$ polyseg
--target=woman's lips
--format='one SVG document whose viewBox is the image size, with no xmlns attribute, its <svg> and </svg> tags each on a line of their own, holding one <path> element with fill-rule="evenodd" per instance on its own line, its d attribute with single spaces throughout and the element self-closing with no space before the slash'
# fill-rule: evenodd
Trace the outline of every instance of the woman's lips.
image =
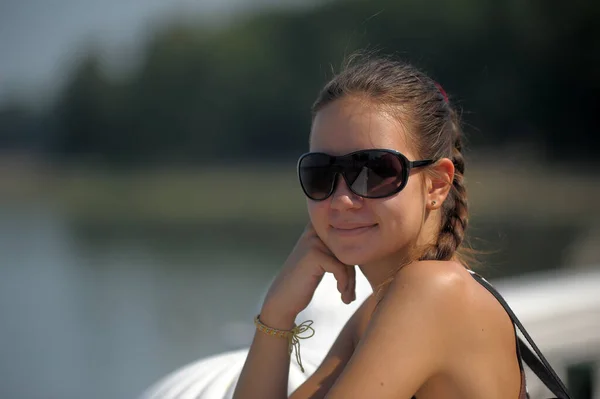
<svg viewBox="0 0 600 399">
<path fill-rule="evenodd" d="M 359 235 L 371 230 L 377 226 L 377 224 L 372 225 L 351 227 L 349 226 L 341 226 L 337 227 L 335 226 L 331 226 L 336 235 L 343 236 L 354 236 Z"/>
</svg>

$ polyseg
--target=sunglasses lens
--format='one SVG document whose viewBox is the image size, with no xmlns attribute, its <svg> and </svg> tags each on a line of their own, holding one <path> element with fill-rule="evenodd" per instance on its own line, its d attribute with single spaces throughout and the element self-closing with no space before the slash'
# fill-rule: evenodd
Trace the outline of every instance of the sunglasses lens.
<svg viewBox="0 0 600 399">
<path fill-rule="evenodd" d="M 404 173 L 404 166 L 402 160 L 394 154 L 383 151 L 370 150 L 353 154 L 352 166 L 344 169 L 347 181 L 353 191 L 359 195 L 368 198 L 384 197 L 395 193 L 402 184 Z"/>
<path fill-rule="evenodd" d="M 326 154 L 314 153 L 303 157 L 299 164 L 299 177 L 301 185 L 307 196 L 314 200 L 323 200 L 329 196 L 333 187 L 335 176 L 334 168 L 331 162 L 332 158 Z"/>
<path fill-rule="evenodd" d="M 405 167 L 403 159 L 394 153 L 378 150 L 366 150 L 339 157 L 332 157 L 326 154 L 318 153 L 312 153 L 303 157 L 299 164 L 299 176 L 302 187 L 307 196 L 314 200 L 324 200 L 333 192 L 336 174 L 341 172 L 346 182 L 354 193 L 366 198 L 382 198 L 396 193 L 402 185 L 405 177 Z"/>
</svg>

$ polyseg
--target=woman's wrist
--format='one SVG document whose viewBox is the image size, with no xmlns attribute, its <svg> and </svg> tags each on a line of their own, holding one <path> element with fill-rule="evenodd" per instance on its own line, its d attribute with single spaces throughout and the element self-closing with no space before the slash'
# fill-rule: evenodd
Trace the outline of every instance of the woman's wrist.
<svg viewBox="0 0 600 399">
<path fill-rule="evenodd" d="M 267 306 L 263 306 L 259 315 L 259 319 L 261 323 L 268 327 L 276 329 L 281 330 L 289 331 L 295 327 L 296 314 L 288 314 L 274 309 Z"/>
</svg>

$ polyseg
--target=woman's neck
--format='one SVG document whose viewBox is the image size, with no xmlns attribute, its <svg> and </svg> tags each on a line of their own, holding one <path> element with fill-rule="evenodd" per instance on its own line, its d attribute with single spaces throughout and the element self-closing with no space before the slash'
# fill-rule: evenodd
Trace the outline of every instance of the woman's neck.
<svg viewBox="0 0 600 399">
<path fill-rule="evenodd" d="M 397 274 L 400 269 L 411 263 L 416 259 L 419 259 L 422 252 L 427 246 L 435 244 L 439 231 L 439 226 L 441 222 L 441 215 L 439 210 L 431 211 L 425 210 L 423 223 L 419 232 L 415 240 L 391 255 L 385 257 L 359 266 L 371 286 L 375 296 L 378 301 L 382 298 L 387 288 Z"/>
<path fill-rule="evenodd" d="M 359 267 L 369 283 L 376 297 L 391 283 L 400 269 L 410 263 L 409 258 L 405 255 L 403 256 L 396 256 L 372 262 L 368 264 L 359 265 Z"/>
</svg>

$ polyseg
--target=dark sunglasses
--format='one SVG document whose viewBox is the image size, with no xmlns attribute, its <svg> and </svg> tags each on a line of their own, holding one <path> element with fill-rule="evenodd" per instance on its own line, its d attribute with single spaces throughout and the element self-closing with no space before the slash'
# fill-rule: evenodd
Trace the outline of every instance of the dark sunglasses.
<svg viewBox="0 0 600 399">
<path fill-rule="evenodd" d="M 302 155 L 298 161 L 298 174 L 301 186 L 307 197 L 316 201 L 325 200 L 333 194 L 339 174 L 343 177 L 350 191 L 361 197 L 370 199 L 387 197 L 398 193 L 406 186 L 411 168 L 426 166 L 436 162 L 432 159 L 427 160 L 409 161 L 404 155 L 396 151 L 387 149 L 370 149 L 353 152 L 339 157 L 319 152 L 310 152 Z"/>
</svg>

